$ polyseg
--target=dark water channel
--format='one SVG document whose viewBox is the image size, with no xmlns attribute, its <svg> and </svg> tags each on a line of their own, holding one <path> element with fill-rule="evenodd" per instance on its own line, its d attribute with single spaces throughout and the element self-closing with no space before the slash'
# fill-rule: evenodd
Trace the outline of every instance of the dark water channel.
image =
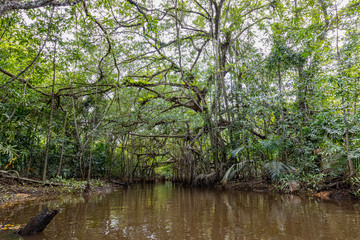
<svg viewBox="0 0 360 240">
<path fill-rule="evenodd" d="M 360 239 L 360 203 L 340 202 L 329 202 L 296 196 L 241 192 L 237 191 L 223 191 L 186 189 L 167 184 L 157 184 L 155 185 L 136 185 L 126 190 L 121 189 L 111 194 L 94 196 L 88 199 L 81 197 L 76 197 L 47 201 L 40 201 L 22 205 L 0 212 L 0 224 L 9 219 L 14 224 L 24 224 L 33 216 L 46 206 L 52 209 L 59 208 L 60 212 L 50 224 L 43 233 L 26 239 L 99 239 L 103 240 L 112 239 L 220 239 Z M 20 237 L 10 236 L 0 232 L 0 239 L 21 239 Z"/>
</svg>

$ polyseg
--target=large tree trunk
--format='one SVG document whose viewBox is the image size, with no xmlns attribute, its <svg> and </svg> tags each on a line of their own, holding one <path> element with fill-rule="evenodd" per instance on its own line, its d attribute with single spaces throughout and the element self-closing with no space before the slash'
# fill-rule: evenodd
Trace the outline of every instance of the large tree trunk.
<svg viewBox="0 0 360 240">
<path fill-rule="evenodd" d="M 74 119 L 74 124 L 76 132 L 76 136 L 79 144 L 80 149 L 79 154 L 79 168 L 82 179 L 81 177 L 82 181 L 84 178 L 84 172 L 82 166 L 82 161 L 83 149 L 83 145 L 82 145 L 80 136 L 77 124 L 76 113 L 75 105 L 74 100 L 74 98 L 72 98 L 72 103 Z"/>
<path fill-rule="evenodd" d="M 61 172 L 62 164 L 64 153 L 65 142 L 66 134 L 65 135 L 66 131 L 67 117 L 68 112 L 66 112 L 65 117 L 63 129 L 63 133 L 62 146 L 60 160 L 58 170 L 56 176 L 57 177 L 59 177 Z"/>
<path fill-rule="evenodd" d="M 52 86 L 51 103 L 51 107 L 49 119 L 48 131 L 47 136 L 46 147 L 44 163 L 42 179 L 44 182 L 46 179 L 47 167 L 48 163 L 49 147 L 50 146 L 51 130 L 52 121 L 54 106 L 54 93 L 56 74 L 55 76 L 56 70 L 55 60 L 56 52 L 56 42 L 54 46 L 53 66 L 53 79 Z"/>
</svg>

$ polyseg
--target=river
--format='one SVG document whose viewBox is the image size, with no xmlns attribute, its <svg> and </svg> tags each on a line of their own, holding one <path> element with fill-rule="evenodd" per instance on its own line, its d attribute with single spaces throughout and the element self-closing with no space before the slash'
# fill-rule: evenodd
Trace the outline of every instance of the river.
<svg viewBox="0 0 360 240">
<path fill-rule="evenodd" d="M 24 224 L 33 216 L 46 207 L 60 210 L 60 212 L 42 233 L 31 237 L 23 238 L 27 240 L 60 239 L 68 240 L 73 239 L 98 239 L 102 240 L 113 239 L 134 239 L 138 240 L 147 239 L 245 239 L 249 240 L 258 239 L 360 239 L 360 205 L 356 202 L 333 202 L 298 196 L 235 191 L 227 191 L 192 189 L 183 188 L 168 184 L 133 185 L 128 189 L 120 189 L 110 194 L 93 196 L 89 198 L 79 197 L 66 197 L 54 200 L 45 200 L 19 205 L 14 208 L 0 211 L 0 224 L 8 220 L 14 224 Z M 0 234 L 0 239 L 23 239 L 19 236 L 6 234 L 4 232 Z"/>
</svg>

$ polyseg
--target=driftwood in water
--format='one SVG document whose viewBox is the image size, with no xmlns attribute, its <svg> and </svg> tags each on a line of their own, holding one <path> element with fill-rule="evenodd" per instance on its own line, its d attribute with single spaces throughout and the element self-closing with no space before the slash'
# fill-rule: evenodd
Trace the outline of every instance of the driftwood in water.
<svg viewBox="0 0 360 240">
<path fill-rule="evenodd" d="M 129 184 L 130 183 L 121 182 L 116 180 L 112 180 L 112 182 L 114 185 L 125 186 L 127 187 Z"/>
<path fill-rule="evenodd" d="M 46 227 L 59 211 L 58 210 L 54 210 L 50 212 L 48 208 L 44 208 L 39 214 L 32 218 L 30 220 L 25 226 L 26 227 L 21 228 L 17 233 L 21 235 L 34 235 L 34 234 L 42 232 Z"/>
</svg>

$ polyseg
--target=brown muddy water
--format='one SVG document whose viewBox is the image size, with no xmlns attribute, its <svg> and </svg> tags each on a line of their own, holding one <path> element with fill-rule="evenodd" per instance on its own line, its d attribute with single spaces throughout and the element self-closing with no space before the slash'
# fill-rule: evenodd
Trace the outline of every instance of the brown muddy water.
<svg viewBox="0 0 360 240">
<path fill-rule="evenodd" d="M 75 239 L 98 239 L 102 240 L 113 239 L 203 239 L 345 239 L 360 239 L 360 205 L 356 202 L 333 202 L 288 195 L 280 195 L 249 192 L 188 189 L 177 187 L 171 184 L 156 184 L 152 185 L 135 185 L 126 190 L 120 189 L 112 194 L 94 196 L 90 198 L 72 197 L 48 201 L 39 201 L 21 205 L 11 209 L 0 210 L 0 224 L 8 220 L 13 224 L 24 224 L 46 206 L 52 209 L 59 209 L 60 213 L 56 216 L 43 233 L 23 239 L 28 240 L 47 239 L 62 239 L 66 240 Z M 22 239 L 21 237 L 10 233 L 0 232 L 0 239 Z"/>
</svg>

